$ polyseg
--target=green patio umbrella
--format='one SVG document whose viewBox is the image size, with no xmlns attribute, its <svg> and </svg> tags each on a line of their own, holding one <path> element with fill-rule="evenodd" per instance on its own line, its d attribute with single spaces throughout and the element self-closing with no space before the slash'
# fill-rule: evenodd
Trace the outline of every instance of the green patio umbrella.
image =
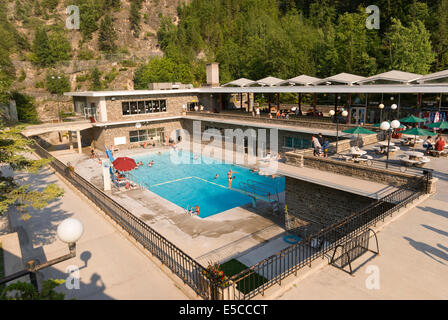
<svg viewBox="0 0 448 320">
<path fill-rule="evenodd" d="M 427 127 L 432 128 L 444 129 L 448 129 L 448 122 L 444 121 L 440 121 L 442 122 L 438 122 L 426 125 Z"/>
<path fill-rule="evenodd" d="M 371 127 L 379 128 L 381 127 L 381 123 L 376 123 L 378 124 L 375 124 Z M 399 128 L 401 129 L 405 129 L 406 127 L 406 126 L 402 124 L 401 123 Z M 391 124 L 391 121 L 386 121 L 390 124 Z"/>
<path fill-rule="evenodd" d="M 399 120 L 399 121 L 405 123 L 424 123 L 426 120 L 415 116 L 413 115 L 410 116 Z"/>
<path fill-rule="evenodd" d="M 402 131 L 400 133 L 408 135 L 413 135 L 415 136 L 414 141 L 416 141 L 416 136 L 433 136 L 437 134 L 420 128 L 413 128 L 408 130 Z M 415 142 L 414 144 L 414 149 L 415 147 Z"/>
<path fill-rule="evenodd" d="M 353 134 L 357 134 L 357 147 L 358 145 L 359 135 L 362 134 L 375 134 L 377 133 L 370 130 L 366 129 L 362 127 L 358 126 L 358 127 L 348 129 L 341 131 L 344 133 Z"/>
</svg>

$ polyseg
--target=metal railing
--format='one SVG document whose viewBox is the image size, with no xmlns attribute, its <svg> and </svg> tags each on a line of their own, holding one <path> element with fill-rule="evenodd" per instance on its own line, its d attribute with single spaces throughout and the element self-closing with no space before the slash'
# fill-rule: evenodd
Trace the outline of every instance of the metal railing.
<svg viewBox="0 0 448 320">
<path fill-rule="evenodd" d="M 259 294 L 264 295 L 265 290 L 276 284 L 281 284 L 282 280 L 294 273 L 296 275 L 299 270 L 306 266 L 311 266 L 312 261 L 322 257 L 337 246 L 342 244 L 355 237 L 380 221 L 384 221 L 385 217 L 390 216 L 395 212 L 421 196 L 424 192 L 422 189 L 426 183 L 426 178 L 423 178 L 421 186 L 417 186 L 417 190 L 413 190 L 404 188 L 398 190 L 373 203 L 359 212 L 354 213 L 341 221 L 324 229 L 317 233 L 285 249 L 245 270 L 233 276 L 229 280 L 229 285 L 220 288 L 222 291 L 221 296 L 227 295 L 237 299 L 250 299 Z"/>
<path fill-rule="evenodd" d="M 195 260 L 126 209 L 79 175 L 68 168 L 65 164 L 51 156 L 48 152 L 35 142 L 32 147 L 38 155 L 43 158 L 52 159 L 50 166 L 60 174 L 97 206 L 101 209 L 145 248 L 156 257 L 167 267 L 204 299 L 209 299 L 212 297 L 210 280 L 206 276 L 206 269 Z"/>
<path fill-rule="evenodd" d="M 428 190 L 428 185 L 432 177 L 432 172 L 428 171 L 414 187 L 406 186 L 374 202 L 362 210 L 353 214 L 334 224 L 300 241 L 229 278 L 225 285 L 221 285 L 204 267 L 134 215 L 89 182 L 71 170 L 64 163 L 54 158 L 36 142 L 32 147 L 37 154 L 43 158 L 52 159 L 51 166 L 81 192 L 110 217 L 197 293 L 204 299 L 250 299 L 259 294 L 264 295 L 265 290 L 276 284 L 281 284 L 282 280 L 294 273 L 296 275 L 299 270 L 308 265 L 318 258 L 322 257 L 331 250 L 363 232 L 385 218 L 416 199 Z"/>
</svg>

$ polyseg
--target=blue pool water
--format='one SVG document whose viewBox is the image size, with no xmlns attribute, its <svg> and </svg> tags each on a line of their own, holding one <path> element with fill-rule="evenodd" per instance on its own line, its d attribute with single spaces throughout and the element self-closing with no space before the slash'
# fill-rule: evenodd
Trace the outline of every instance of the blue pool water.
<svg viewBox="0 0 448 320">
<path fill-rule="evenodd" d="M 141 161 L 145 164 L 131 172 L 136 183 L 147 186 L 152 192 L 183 208 L 194 206 L 200 206 L 200 217 L 204 218 L 252 202 L 250 197 L 240 192 L 228 189 L 227 173 L 231 168 L 234 173 L 235 179 L 232 184 L 232 188 L 240 189 L 239 182 L 245 182 L 251 180 L 262 184 L 263 191 L 267 190 L 272 194 L 284 191 L 285 187 L 285 181 L 284 177 L 273 178 L 265 176 L 261 176 L 256 173 L 251 173 L 250 169 L 230 164 L 226 164 L 210 158 L 196 158 L 189 152 L 176 151 L 181 158 L 189 163 L 178 163 L 181 161 L 172 161 L 172 155 L 168 152 L 142 155 L 133 157 L 137 162 Z M 154 161 L 153 167 L 147 167 L 150 160 Z M 217 173 L 219 177 L 215 179 Z"/>
</svg>

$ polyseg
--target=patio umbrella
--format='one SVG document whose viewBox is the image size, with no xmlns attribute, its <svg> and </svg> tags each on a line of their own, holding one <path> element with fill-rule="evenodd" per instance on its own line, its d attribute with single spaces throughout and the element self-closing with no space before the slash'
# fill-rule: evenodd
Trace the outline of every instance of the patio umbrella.
<svg viewBox="0 0 448 320">
<path fill-rule="evenodd" d="M 426 120 L 415 116 L 413 115 L 410 116 L 399 120 L 399 121 L 405 123 L 424 123 Z"/>
<path fill-rule="evenodd" d="M 444 129 L 448 129 L 448 122 L 444 121 L 440 121 L 442 122 L 438 122 L 426 125 L 427 127 L 432 128 Z"/>
<path fill-rule="evenodd" d="M 435 133 L 419 128 L 414 128 L 400 132 L 403 134 L 410 135 L 414 135 L 414 141 L 416 141 L 416 136 L 432 136 L 436 135 Z M 415 143 L 414 144 L 414 149 L 415 147 Z"/>
<path fill-rule="evenodd" d="M 357 134 L 357 144 L 358 146 L 359 135 L 362 134 L 375 134 L 377 133 L 359 126 L 358 127 L 347 129 L 342 131 L 343 133 L 356 134 Z"/>
<path fill-rule="evenodd" d="M 126 157 L 121 157 L 116 159 L 115 159 L 112 164 L 116 170 L 124 172 L 133 170 L 137 165 L 134 159 Z"/>
</svg>

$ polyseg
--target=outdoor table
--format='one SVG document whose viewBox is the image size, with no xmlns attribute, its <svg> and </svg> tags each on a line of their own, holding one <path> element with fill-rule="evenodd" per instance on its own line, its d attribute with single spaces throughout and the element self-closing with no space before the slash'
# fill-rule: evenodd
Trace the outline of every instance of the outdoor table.
<svg viewBox="0 0 448 320">
<path fill-rule="evenodd" d="M 409 156 L 409 160 L 416 160 L 420 158 L 423 158 L 424 156 L 424 154 L 420 152 L 412 151 L 408 151 L 403 153 Z"/>
<path fill-rule="evenodd" d="M 361 157 L 361 156 L 366 154 L 367 152 L 363 150 L 358 150 L 360 151 L 353 151 L 349 154 L 354 158 L 358 158 Z"/>
<path fill-rule="evenodd" d="M 380 141 L 382 142 L 378 142 L 378 147 L 379 147 L 381 152 L 383 152 L 387 150 L 388 146 L 388 142 L 386 141 Z M 390 147 L 395 146 L 395 144 L 391 142 L 390 143 Z"/>
</svg>

